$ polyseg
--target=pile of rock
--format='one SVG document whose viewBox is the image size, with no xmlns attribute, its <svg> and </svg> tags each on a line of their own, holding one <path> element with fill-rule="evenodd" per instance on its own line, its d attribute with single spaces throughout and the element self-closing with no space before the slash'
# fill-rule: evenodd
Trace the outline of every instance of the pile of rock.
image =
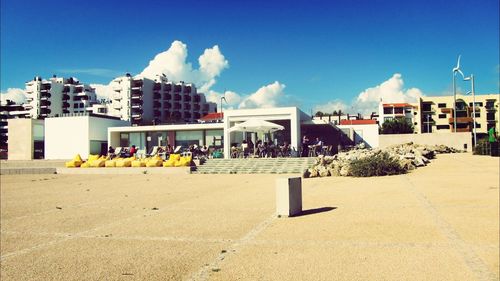
<svg viewBox="0 0 500 281">
<path fill-rule="evenodd" d="M 447 153 L 453 153 L 464 152 L 444 145 L 428 146 L 430 145 L 421 145 L 409 143 L 396 145 L 382 149 L 367 149 L 363 147 L 357 147 L 352 150 L 345 152 L 341 152 L 333 156 L 319 156 L 312 167 L 304 171 L 303 178 L 315 177 L 336 176 L 352 176 L 351 169 L 351 164 L 353 161 L 371 157 L 380 153 L 385 152 L 394 159 L 398 159 L 401 166 L 404 171 L 412 170 L 418 167 L 425 166 L 434 158 L 436 154 Z"/>
</svg>

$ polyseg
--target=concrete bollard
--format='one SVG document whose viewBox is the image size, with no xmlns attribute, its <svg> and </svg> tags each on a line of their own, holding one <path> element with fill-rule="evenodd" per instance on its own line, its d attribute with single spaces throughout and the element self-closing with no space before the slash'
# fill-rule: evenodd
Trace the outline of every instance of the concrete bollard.
<svg viewBox="0 0 500 281">
<path fill-rule="evenodd" d="M 276 210 L 278 216 L 283 216 L 287 217 L 296 215 L 301 213 L 302 209 L 302 198 L 301 181 L 301 177 L 294 177 L 292 178 L 278 178 L 276 181 Z"/>
</svg>

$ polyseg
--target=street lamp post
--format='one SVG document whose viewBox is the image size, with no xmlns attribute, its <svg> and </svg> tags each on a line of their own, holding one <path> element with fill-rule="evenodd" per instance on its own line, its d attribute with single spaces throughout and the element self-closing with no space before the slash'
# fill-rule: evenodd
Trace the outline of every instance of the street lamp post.
<svg viewBox="0 0 500 281">
<path fill-rule="evenodd" d="M 464 77 L 464 80 L 467 81 L 471 80 L 471 92 L 473 99 L 473 133 L 474 145 L 478 144 L 477 143 L 476 132 L 476 118 L 475 109 L 476 105 L 475 100 L 475 92 L 474 79 L 474 75 L 472 74 L 468 77 Z"/>
<path fill-rule="evenodd" d="M 460 69 L 460 58 L 461 56 L 459 54 L 458 58 L 456 68 L 455 66 L 452 70 L 453 82 L 453 94 L 454 98 L 453 107 L 454 132 L 456 132 L 457 127 L 456 120 L 456 73 L 458 72 L 464 77 L 463 73 Z"/>
</svg>

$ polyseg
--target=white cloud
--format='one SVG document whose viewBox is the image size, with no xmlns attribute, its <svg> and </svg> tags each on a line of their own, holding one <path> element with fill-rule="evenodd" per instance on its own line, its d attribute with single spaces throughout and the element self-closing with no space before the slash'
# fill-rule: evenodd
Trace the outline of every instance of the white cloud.
<svg viewBox="0 0 500 281">
<path fill-rule="evenodd" d="M 264 86 L 260 88 L 254 93 L 244 98 L 239 105 L 239 108 L 265 108 L 274 107 L 285 104 L 285 96 L 284 91 L 285 85 L 275 81 L 274 83 Z"/>
<path fill-rule="evenodd" d="M 85 74 L 103 77 L 116 77 L 122 75 L 123 75 L 123 73 L 118 71 L 109 69 L 101 68 L 87 68 L 85 69 L 59 69 L 58 72 L 69 74 Z"/>
<path fill-rule="evenodd" d="M 319 105 L 314 107 L 314 113 L 318 111 L 320 111 L 326 114 L 331 114 L 335 111 L 337 111 L 341 110 L 342 112 L 346 112 L 349 108 L 349 106 L 342 101 L 340 100 L 335 100 L 329 102 L 325 104 Z"/>
<path fill-rule="evenodd" d="M 267 108 L 281 106 L 286 106 L 291 104 L 289 96 L 286 96 L 284 92 L 285 85 L 276 81 L 273 83 L 263 86 L 253 93 L 246 95 L 241 95 L 232 91 L 225 91 L 225 97 L 228 104 L 222 104 L 224 108 L 232 109 L 237 108 L 247 109 L 252 108 Z M 207 100 L 218 104 L 219 106 L 222 93 L 210 90 L 206 94 Z"/>
<path fill-rule="evenodd" d="M 151 60 L 149 64 L 139 75 L 144 77 L 153 78 L 157 75 L 165 74 L 170 81 L 184 81 L 194 83 L 201 92 L 208 91 L 216 82 L 215 78 L 219 76 L 224 69 L 229 67 L 229 63 L 221 52 L 217 44 L 211 48 L 205 49 L 204 53 L 197 59 L 200 65 L 199 69 L 194 69 L 191 63 L 187 62 L 188 52 L 187 45 L 181 42 L 176 40 L 171 45 L 169 49 L 156 55 L 153 60 Z"/>
<path fill-rule="evenodd" d="M 422 91 L 416 88 L 405 89 L 403 88 L 404 82 L 401 74 L 395 73 L 391 78 L 374 87 L 365 90 L 359 94 L 353 105 L 354 109 L 358 112 L 365 114 L 378 111 L 378 105 L 380 101 L 388 103 L 408 102 L 412 103 L 417 101 L 419 97 L 423 96 Z"/>
<path fill-rule="evenodd" d="M 220 100 L 223 94 L 211 89 L 216 83 L 216 78 L 219 77 L 223 70 L 229 67 L 229 62 L 227 61 L 217 45 L 207 49 L 198 57 L 199 68 L 193 68 L 192 63 L 188 62 L 188 46 L 180 41 L 174 41 L 167 50 L 158 54 L 150 61 L 148 65 L 138 76 L 140 76 L 154 79 L 157 75 L 165 74 L 169 80 L 174 82 L 183 81 L 190 83 L 194 83 L 200 93 L 205 93 L 207 101 L 215 102 L 220 107 Z M 226 91 L 225 96 L 227 103 L 223 104 L 224 109 L 245 108 L 265 108 L 290 105 L 298 103 L 291 97 L 284 94 L 285 85 L 275 80 L 275 82 L 261 87 L 256 91 L 252 93 L 244 95 L 233 91 Z M 98 99 L 109 99 L 113 91 L 109 85 L 97 84 L 90 84 L 95 88 Z"/>
<path fill-rule="evenodd" d="M 8 88 L 6 92 L 2 92 L 0 93 L 1 101 L 4 102 L 7 100 L 11 100 L 17 103 L 18 104 L 24 103 L 26 100 L 26 96 L 23 89 L 17 88 Z"/>
<path fill-rule="evenodd" d="M 97 84 L 90 84 L 90 86 L 94 88 L 96 93 L 97 98 L 98 100 L 103 99 L 111 99 L 111 94 L 112 96 L 113 91 L 112 87 L 108 84 L 109 85 Z"/>
</svg>

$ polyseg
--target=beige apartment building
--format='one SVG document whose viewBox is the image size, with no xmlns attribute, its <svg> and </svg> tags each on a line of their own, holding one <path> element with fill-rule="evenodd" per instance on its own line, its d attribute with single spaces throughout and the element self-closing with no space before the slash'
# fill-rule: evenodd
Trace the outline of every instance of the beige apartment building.
<svg viewBox="0 0 500 281">
<path fill-rule="evenodd" d="M 420 126 L 421 133 L 430 133 L 453 132 L 454 127 L 453 96 L 428 96 L 420 98 L 419 104 L 420 112 L 420 120 L 415 120 Z M 499 110 L 499 94 L 489 94 L 485 95 L 475 95 L 475 111 L 476 133 L 486 133 L 492 127 L 496 127 L 496 131 L 499 132 L 499 121 L 500 117 Z M 473 97 L 470 95 L 456 95 L 456 120 L 457 132 L 473 132 Z"/>
</svg>

